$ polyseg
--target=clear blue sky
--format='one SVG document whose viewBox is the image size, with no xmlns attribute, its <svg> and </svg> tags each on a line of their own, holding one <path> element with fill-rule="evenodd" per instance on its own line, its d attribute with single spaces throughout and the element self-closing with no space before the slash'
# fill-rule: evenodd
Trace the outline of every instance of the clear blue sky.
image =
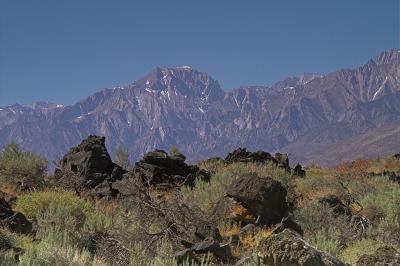
<svg viewBox="0 0 400 266">
<path fill-rule="evenodd" d="M 324 73 L 343 67 L 353 67 L 363 63 L 383 50 L 399 48 L 399 0 L 360 0 L 254 1 L 210 0 L 192 1 L 188 0 L 154 1 L 94 1 L 73 0 L 63 1 L 37 0 L 0 0 L 0 106 L 16 103 L 27 104 L 41 100 L 66 104 L 73 103 L 103 88 L 127 84 L 139 78 L 156 66 L 170 66 L 189 65 L 209 73 L 216 78 L 225 89 L 252 84 L 268 85 L 284 77 L 298 75 L 303 72 L 315 72 Z"/>
</svg>

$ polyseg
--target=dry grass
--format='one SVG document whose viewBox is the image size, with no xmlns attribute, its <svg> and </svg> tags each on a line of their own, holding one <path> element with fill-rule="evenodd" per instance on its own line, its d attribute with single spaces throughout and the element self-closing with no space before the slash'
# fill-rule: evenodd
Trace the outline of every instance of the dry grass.
<svg viewBox="0 0 400 266">
<path fill-rule="evenodd" d="M 239 224 L 236 223 L 231 226 L 222 226 L 218 227 L 220 234 L 222 237 L 227 238 L 234 235 L 238 235 L 240 232 L 241 228 Z"/>
<path fill-rule="evenodd" d="M 99 201 L 96 205 L 97 209 L 101 212 L 107 215 L 112 216 L 116 214 L 118 210 L 119 206 L 119 205 L 117 202 L 113 201 Z"/>
<path fill-rule="evenodd" d="M 22 195 L 22 193 L 20 192 L 15 184 L 10 182 L 6 182 L 6 183 L 1 184 L 0 191 L 5 194 L 8 198 L 16 198 Z"/>
<path fill-rule="evenodd" d="M 236 204 L 234 204 L 231 208 L 231 215 L 233 219 L 247 224 L 249 223 L 253 223 L 256 221 L 256 217 L 255 217 L 250 213 L 249 213 L 247 209 L 240 204 L 238 203 Z"/>
</svg>

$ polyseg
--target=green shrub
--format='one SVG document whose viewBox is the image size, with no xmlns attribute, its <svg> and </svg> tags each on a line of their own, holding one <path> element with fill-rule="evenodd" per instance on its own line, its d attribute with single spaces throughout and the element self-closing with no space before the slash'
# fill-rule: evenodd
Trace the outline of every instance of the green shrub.
<svg viewBox="0 0 400 266">
<path fill-rule="evenodd" d="M 0 228 L 0 238 L 4 238 L 11 242 L 13 246 L 24 249 L 29 248 L 34 242 L 33 236 L 31 235 L 20 234 L 13 232 L 8 229 L 4 228 Z"/>
<path fill-rule="evenodd" d="M 369 255 L 375 253 L 375 252 L 382 244 L 379 242 L 375 240 L 371 239 L 362 239 L 362 240 L 352 243 L 345 248 L 341 253 L 339 257 L 346 263 L 348 263 L 351 265 L 355 265 L 358 260 L 362 255 L 367 254 Z"/>
<path fill-rule="evenodd" d="M 4 146 L 4 147 L 0 154 L 0 182 L 12 182 L 19 181 L 23 179 L 27 179 L 35 181 L 41 181 L 45 174 L 47 169 L 48 162 L 42 157 L 36 154 L 26 151 L 21 151 L 18 145 L 14 142 Z"/>
<path fill-rule="evenodd" d="M 3 254 L 0 255 L 0 266 L 17 266 L 18 264 L 18 259 L 16 258 L 16 254 L 12 251 L 8 251 Z"/>
<path fill-rule="evenodd" d="M 145 249 L 138 243 L 134 243 L 131 248 L 130 261 L 129 265 L 131 266 L 135 266 L 148 265 L 151 263 L 151 259 L 149 255 L 147 254 L 146 249 Z"/>
<path fill-rule="evenodd" d="M 386 176 L 380 177 L 373 177 L 370 181 L 374 191 L 368 193 L 361 199 L 361 203 L 364 208 L 363 213 L 372 221 L 373 225 L 371 232 L 370 231 L 371 236 L 386 243 L 398 246 L 400 243 L 400 186 L 388 180 Z"/>
<path fill-rule="evenodd" d="M 115 163 L 125 169 L 131 169 L 131 164 L 129 158 L 129 153 L 128 149 L 121 146 L 120 146 L 116 149 L 115 153 L 115 157 L 114 159 Z"/>
<path fill-rule="evenodd" d="M 311 243 L 316 247 L 321 250 L 326 252 L 336 257 L 340 250 L 340 243 L 339 238 L 340 234 L 338 230 L 332 227 L 327 230 L 321 230 L 316 233 L 311 239 Z"/>
<path fill-rule="evenodd" d="M 361 203 L 364 208 L 371 208 L 375 209 L 382 215 L 384 219 L 387 219 L 392 222 L 396 223 L 400 217 L 400 186 L 388 180 L 386 176 L 382 177 L 374 177 L 373 187 L 375 188 L 375 191 L 367 194 L 362 198 Z"/>
<path fill-rule="evenodd" d="M 179 150 L 176 146 L 172 146 L 170 149 L 169 154 L 172 155 L 176 155 L 181 154 Z"/>
<path fill-rule="evenodd" d="M 332 226 L 332 222 L 336 219 L 335 218 L 333 211 L 325 205 L 320 203 L 316 201 L 309 202 L 309 204 L 302 208 L 296 209 L 294 212 L 294 216 L 295 218 L 301 226 L 304 231 L 305 236 L 310 237 L 321 230 L 327 231 Z"/>
<path fill-rule="evenodd" d="M 15 208 L 18 211 L 24 214 L 28 219 L 33 220 L 37 220 L 38 217 L 48 211 L 51 205 L 55 207 L 63 208 L 69 215 L 75 217 L 79 219 L 83 219 L 90 213 L 94 212 L 94 206 L 85 200 L 76 196 L 73 192 L 61 190 L 53 190 L 55 191 L 50 191 L 30 192 L 25 194 L 18 198 Z"/>
<path fill-rule="evenodd" d="M 102 213 L 96 209 L 94 205 L 80 198 L 70 191 L 53 191 L 31 192 L 24 194 L 17 200 L 15 209 L 37 224 L 37 237 L 42 238 L 49 234 L 49 232 L 55 231 L 67 233 L 70 238 L 74 240 L 74 244 L 83 247 L 87 245 L 85 236 L 90 233 L 99 232 L 106 233 L 112 224 L 112 218 Z"/>
<path fill-rule="evenodd" d="M 343 189 L 335 176 L 327 175 L 329 176 L 320 175 L 322 176 L 309 176 L 307 171 L 307 178 L 298 178 L 294 180 L 295 188 L 297 194 L 302 196 L 303 200 L 312 200 L 328 195 L 336 195 L 340 197 L 343 193 Z"/>
<path fill-rule="evenodd" d="M 70 236 L 64 232 L 52 230 L 37 244 L 26 250 L 20 258 L 19 265 L 23 266 L 40 265 L 49 265 L 65 266 L 74 265 L 78 266 L 101 265 L 106 265 L 102 261 L 96 258 L 88 251 L 75 246 L 74 241 L 70 239 Z"/>
</svg>

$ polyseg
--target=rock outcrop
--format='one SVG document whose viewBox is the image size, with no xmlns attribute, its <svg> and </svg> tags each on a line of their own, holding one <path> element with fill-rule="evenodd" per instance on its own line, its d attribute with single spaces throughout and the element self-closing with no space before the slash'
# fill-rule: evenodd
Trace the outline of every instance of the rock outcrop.
<svg viewBox="0 0 400 266">
<path fill-rule="evenodd" d="M 260 162 L 264 163 L 268 161 L 275 161 L 273 157 L 268 153 L 260 152 L 256 152 L 252 153 L 247 151 L 246 148 L 239 148 L 229 153 L 228 154 L 224 159 L 226 163 L 243 162 Z"/>
<path fill-rule="evenodd" d="M 384 174 L 387 175 L 388 175 L 390 181 L 395 182 L 400 184 L 400 175 L 395 172 L 391 172 L 385 171 Z"/>
<path fill-rule="evenodd" d="M 135 163 L 135 166 L 133 170 L 135 177 L 139 178 L 143 183 L 148 186 L 167 187 L 171 187 L 183 185 L 187 185 L 193 187 L 196 181 L 197 180 L 210 181 L 210 173 L 194 165 L 189 165 L 185 163 L 185 156 L 179 153 L 171 155 L 162 150 L 155 150 L 155 151 L 147 153 L 144 156 L 139 162 Z"/>
<path fill-rule="evenodd" d="M 254 223 L 263 226 L 271 226 L 286 221 L 282 226 L 286 226 L 292 228 L 297 231 L 301 232 L 301 228 L 288 217 L 288 205 L 286 201 L 286 197 L 287 191 L 280 182 L 275 180 L 270 177 L 261 177 L 254 173 L 250 173 L 242 176 L 227 188 L 224 198 L 218 203 L 214 212 L 214 217 L 222 216 L 230 219 L 243 225 Z"/>
<path fill-rule="evenodd" d="M 345 264 L 327 253 L 323 252 L 312 246 L 307 242 L 297 233 L 288 229 L 286 229 L 281 232 L 270 236 L 262 240 L 257 250 L 259 256 L 263 265 L 276 266 L 345 266 Z"/>
<path fill-rule="evenodd" d="M 300 164 L 299 163 L 294 167 L 292 175 L 294 176 L 301 177 L 302 177 L 302 178 L 306 176 L 306 172 Z"/>
<path fill-rule="evenodd" d="M 112 183 L 124 177 L 124 175 L 129 175 L 128 172 L 116 164 L 112 162 L 111 158 L 105 146 L 105 137 L 90 135 L 87 139 L 83 140 L 78 146 L 71 148 L 69 152 L 64 156 L 60 162 L 59 167 L 55 171 L 55 176 L 58 185 L 64 186 L 79 191 L 89 191 L 94 195 L 103 197 L 108 196 L 114 197 L 118 192 L 112 188 Z"/>
<path fill-rule="evenodd" d="M 340 199 L 340 198 L 335 195 L 329 195 L 318 199 L 318 202 L 322 204 L 326 204 L 329 208 L 331 208 L 334 214 L 337 215 L 344 215 L 350 217 L 351 215 L 351 209 L 343 203 Z"/>
</svg>

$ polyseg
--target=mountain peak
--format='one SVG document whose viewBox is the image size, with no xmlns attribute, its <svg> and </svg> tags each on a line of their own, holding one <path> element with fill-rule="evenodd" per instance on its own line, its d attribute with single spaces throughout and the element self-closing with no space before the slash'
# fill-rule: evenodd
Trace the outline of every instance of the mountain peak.
<svg viewBox="0 0 400 266">
<path fill-rule="evenodd" d="M 385 51 L 378 55 L 374 60 L 377 64 L 381 65 L 391 63 L 391 62 L 398 63 L 400 60 L 400 50 L 398 50 L 392 49 L 394 50 Z"/>
<path fill-rule="evenodd" d="M 323 77 L 323 75 L 316 73 L 308 73 L 304 72 L 300 77 L 298 82 L 299 86 L 300 84 L 303 85 L 308 83 L 317 78 L 319 78 Z"/>
<path fill-rule="evenodd" d="M 189 66 L 183 66 L 179 67 L 157 67 L 151 71 L 145 76 L 133 83 L 138 87 L 149 92 L 158 91 L 166 91 L 171 90 L 182 95 L 189 97 L 198 97 L 210 100 L 215 100 L 223 97 L 224 93 L 217 80 L 216 80 L 207 73 L 196 70 Z"/>
<path fill-rule="evenodd" d="M 185 66 L 174 67 L 177 69 L 192 70 L 194 69 L 190 66 L 184 65 Z"/>
</svg>

